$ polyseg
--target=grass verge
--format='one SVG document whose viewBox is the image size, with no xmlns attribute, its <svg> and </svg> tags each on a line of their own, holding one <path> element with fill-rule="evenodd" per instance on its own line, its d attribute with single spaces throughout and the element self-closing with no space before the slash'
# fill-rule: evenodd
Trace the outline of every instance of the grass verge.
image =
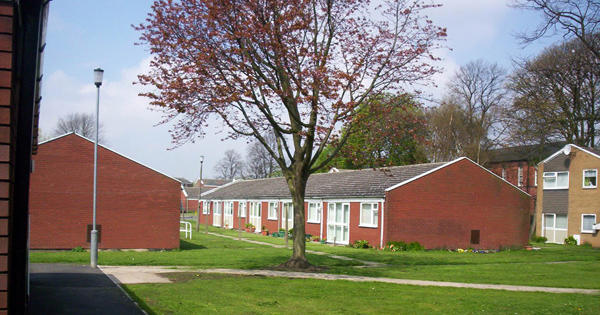
<svg viewBox="0 0 600 315">
<path fill-rule="evenodd" d="M 336 281 L 238 276 L 211 274 L 178 273 L 168 275 L 176 283 L 170 284 L 152 284 L 126 285 L 126 289 L 149 314 L 203 314 L 207 313 L 238 314 L 282 314 L 286 313 L 371 314 L 426 314 L 430 313 L 451 314 L 489 313 L 496 314 L 550 313 L 563 314 L 598 314 L 600 310 L 600 302 L 597 296 L 566 294 L 529 293 L 502 291 L 410 286 L 381 283 L 360 283 L 345 281 Z"/>
</svg>

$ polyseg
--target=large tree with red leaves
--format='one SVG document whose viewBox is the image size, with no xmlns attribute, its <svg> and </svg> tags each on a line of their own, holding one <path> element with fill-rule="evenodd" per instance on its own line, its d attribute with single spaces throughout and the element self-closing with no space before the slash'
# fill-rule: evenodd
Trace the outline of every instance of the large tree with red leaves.
<svg viewBox="0 0 600 315">
<path fill-rule="evenodd" d="M 287 182 L 294 205 L 293 255 L 285 266 L 295 268 L 305 268 L 310 266 L 305 257 L 305 223 L 304 200 L 306 184 L 310 174 L 329 162 L 345 142 L 344 135 L 339 132 L 343 125 L 347 131 L 352 128 L 351 120 L 370 96 L 384 91 L 398 92 L 432 75 L 437 70 L 431 63 L 437 59 L 432 54 L 446 35 L 445 29 L 436 26 L 424 16 L 424 10 L 439 6 L 422 0 L 400 0 L 374 4 L 366 0 L 156 0 L 146 21 L 135 28 L 141 32 L 141 43 L 149 47 L 153 57 L 149 72 L 139 76 L 139 82 L 153 89 L 141 95 L 148 97 L 153 105 L 163 109 L 167 120 L 175 122 L 172 135 L 175 142 L 182 143 L 201 135 L 211 116 L 216 116 L 230 129 L 229 137 L 252 137 L 261 142 L 277 162 Z M 326 159 L 317 160 L 326 145 L 334 140 L 337 144 Z M 277 140 L 276 150 L 269 146 L 263 136 L 267 132 L 273 132 Z"/>
</svg>

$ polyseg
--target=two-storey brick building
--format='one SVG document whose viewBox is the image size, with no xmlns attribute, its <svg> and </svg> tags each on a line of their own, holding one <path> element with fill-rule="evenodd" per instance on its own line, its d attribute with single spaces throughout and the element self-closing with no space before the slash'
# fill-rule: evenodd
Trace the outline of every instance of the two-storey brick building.
<svg viewBox="0 0 600 315">
<path fill-rule="evenodd" d="M 559 150 L 543 161 L 538 164 L 538 186 L 536 216 L 537 234 L 546 237 L 551 243 L 563 243 L 568 236 L 573 236 L 580 244 L 588 243 L 595 247 L 600 247 L 600 238 L 598 234 L 600 227 L 598 219 L 600 215 L 600 189 L 598 185 L 598 172 L 600 168 L 600 150 L 568 144 L 563 149 Z"/>
</svg>

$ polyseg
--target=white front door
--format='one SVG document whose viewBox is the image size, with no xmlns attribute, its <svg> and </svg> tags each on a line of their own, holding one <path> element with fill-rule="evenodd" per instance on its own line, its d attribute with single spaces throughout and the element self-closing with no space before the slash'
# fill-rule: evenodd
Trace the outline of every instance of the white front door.
<svg viewBox="0 0 600 315">
<path fill-rule="evenodd" d="M 224 226 L 227 228 L 232 229 L 233 227 L 233 202 L 224 202 Z"/>
<path fill-rule="evenodd" d="M 563 244 L 565 239 L 567 236 L 567 216 L 558 214 L 549 213 L 545 213 L 543 217 L 543 236 L 547 237 L 547 242 L 554 243 Z"/>
<path fill-rule="evenodd" d="M 349 223 L 350 203 L 328 203 L 327 230 L 327 242 L 331 243 L 342 244 L 349 244 Z"/>
<path fill-rule="evenodd" d="M 287 217 L 288 226 L 288 230 L 293 228 L 293 221 L 294 223 L 293 216 L 293 203 L 289 202 L 284 202 L 283 205 L 282 216 L 281 220 L 282 224 L 281 223 L 281 228 L 284 229 L 286 228 L 285 221 Z"/>
<path fill-rule="evenodd" d="M 253 225 L 258 233 L 261 231 L 261 203 L 259 202 L 252 202 L 250 203 L 249 216 L 249 223 Z"/>
<path fill-rule="evenodd" d="M 223 202 L 214 202 L 213 205 L 213 226 L 221 226 L 222 214 L 222 210 Z"/>
</svg>

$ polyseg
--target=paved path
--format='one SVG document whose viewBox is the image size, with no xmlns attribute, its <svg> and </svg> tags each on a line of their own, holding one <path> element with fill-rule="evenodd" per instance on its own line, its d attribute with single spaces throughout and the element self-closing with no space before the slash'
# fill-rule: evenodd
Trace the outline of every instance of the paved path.
<svg viewBox="0 0 600 315">
<path fill-rule="evenodd" d="M 110 315 L 119 314 L 145 314 L 113 281 L 98 269 L 89 266 L 66 264 L 37 264 L 30 264 L 30 314 L 106 314 Z"/>
<path fill-rule="evenodd" d="M 448 287 L 480 289 L 486 289 L 527 292 L 566 293 L 588 294 L 593 295 L 600 295 L 600 290 L 572 288 L 562 288 L 508 285 L 490 284 L 481 284 L 435 281 L 373 277 L 343 275 L 319 273 L 264 270 L 220 269 L 192 269 L 188 267 L 148 266 L 101 266 L 102 271 L 109 275 L 114 277 L 121 283 L 129 284 L 140 283 L 153 283 L 157 276 L 161 278 L 160 283 L 169 282 L 169 280 L 159 275 L 163 273 L 184 272 L 234 274 L 237 275 L 279 277 L 312 279 L 331 280 L 342 280 L 362 282 L 378 282 L 405 285 Z"/>
<path fill-rule="evenodd" d="M 381 263 L 376 262 L 361 260 L 344 256 L 329 254 L 331 253 L 322 252 L 311 250 L 306 250 L 306 252 L 312 254 L 328 256 L 328 257 L 340 260 L 353 261 L 359 262 L 366 266 L 356 266 L 359 267 L 382 267 L 386 265 Z M 221 234 L 217 233 L 209 232 L 208 234 L 215 236 L 232 239 L 233 240 L 243 241 L 254 244 L 269 246 L 277 248 L 286 248 L 286 245 L 281 245 L 264 242 L 252 240 L 244 238 L 239 239 L 241 238 Z"/>
</svg>

